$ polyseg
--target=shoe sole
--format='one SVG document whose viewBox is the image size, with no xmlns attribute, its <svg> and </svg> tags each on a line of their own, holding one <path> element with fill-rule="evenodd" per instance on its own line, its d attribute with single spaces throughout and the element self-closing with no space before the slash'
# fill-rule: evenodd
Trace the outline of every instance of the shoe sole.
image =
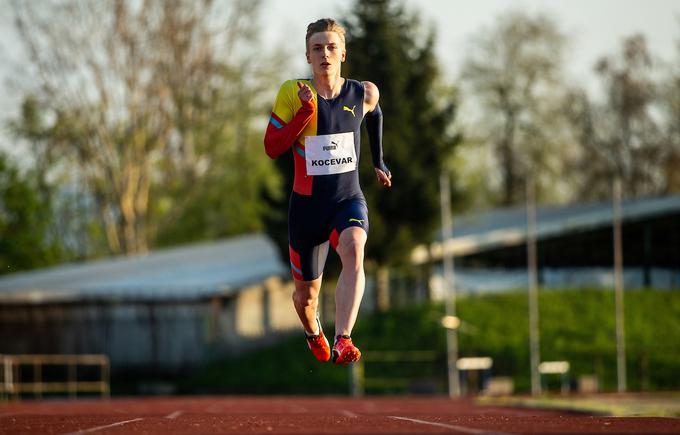
<svg viewBox="0 0 680 435">
<path fill-rule="evenodd" d="M 340 354 L 335 350 L 333 350 L 333 362 L 337 365 L 341 365 L 353 363 L 359 360 L 361 356 L 361 352 L 356 348 L 351 348 Z"/>
</svg>

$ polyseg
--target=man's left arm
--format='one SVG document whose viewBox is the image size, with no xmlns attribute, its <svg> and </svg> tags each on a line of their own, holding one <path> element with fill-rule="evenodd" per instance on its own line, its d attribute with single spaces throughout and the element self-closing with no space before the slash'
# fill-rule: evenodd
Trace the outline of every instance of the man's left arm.
<svg viewBox="0 0 680 435">
<path fill-rule="evenodd" d="M 379 102 L 379 92 L 377 86 L 371 82 L 364 81 L 364 110 L 367 130 L 373 163 L 378 181 L 386 187 L 391 187 L 391 173 L 383 161 L 382 139 L 383 121 L 383 117 Z"/>
</svg>

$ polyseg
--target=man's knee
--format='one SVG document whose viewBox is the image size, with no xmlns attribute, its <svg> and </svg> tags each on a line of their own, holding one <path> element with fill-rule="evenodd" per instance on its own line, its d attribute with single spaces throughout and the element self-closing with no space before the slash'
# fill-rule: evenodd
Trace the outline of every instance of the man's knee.
<svg viewBox="0 0 680 435">
<path fill-rule="evenodd" d="M 338 246 L 338 253 L 344 266 L 348 266 L 353 265 L 358 267 L 362 266 L 364 253 L 365 241 L 365 235 L 363 238 L 360 234 L 354 233 L 349 236 L 343 238 Z"/>
<path fill-rule="evenodd" d="M 295 305 L 302 307 L 312 306 L 317 301 L 318 297 L 318 291 L 311 286 L 296 286 L 292 297 Z"/>
</svg>

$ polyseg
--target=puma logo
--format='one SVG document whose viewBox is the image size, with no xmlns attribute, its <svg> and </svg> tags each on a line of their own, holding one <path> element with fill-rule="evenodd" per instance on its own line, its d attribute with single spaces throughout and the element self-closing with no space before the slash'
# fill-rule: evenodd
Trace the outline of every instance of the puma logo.
<svg viewBox="0 0 680 435">
<path fill-rule="evenodd" d="M 362 219 L 351 218 L 350 217 L 349 222 L 356 222 L 360 224 L 361 225 L 362 225 L 364 220 Z"/>
<path fill-rule="evenodd" d="M 330 141 L 331 145 L 322 147 L 324 151 L 329 151 L 334 150 L 338 148 L 338 142 Z"/>
<path fill-rule="evenodd" d="M 351 109 L 346 106 L 343 106 L 343 110 L 345 111 L 349 111 L 355 118 L 356 116 L 354 112 L 356 105 L 354 105 Z"/>
</svg>

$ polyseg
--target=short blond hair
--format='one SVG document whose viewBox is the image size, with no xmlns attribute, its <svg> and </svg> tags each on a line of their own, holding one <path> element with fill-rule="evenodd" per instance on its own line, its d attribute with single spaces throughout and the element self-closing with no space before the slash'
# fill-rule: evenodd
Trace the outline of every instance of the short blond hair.
<svg viewBox="0 0 680 435">
<path fill-rule="evenodd" d="M 344 27 L 336 21 L 330 18 L 322 18 L 308 25 L 306 35 L 305 46 L 307 47 L 310 39 L 313 34 L 323 32 L 329 31 L 334 32 L 338 34 L 344 46 L 345 43 L 345 35 L 346 31 Z"/>
</svg>

